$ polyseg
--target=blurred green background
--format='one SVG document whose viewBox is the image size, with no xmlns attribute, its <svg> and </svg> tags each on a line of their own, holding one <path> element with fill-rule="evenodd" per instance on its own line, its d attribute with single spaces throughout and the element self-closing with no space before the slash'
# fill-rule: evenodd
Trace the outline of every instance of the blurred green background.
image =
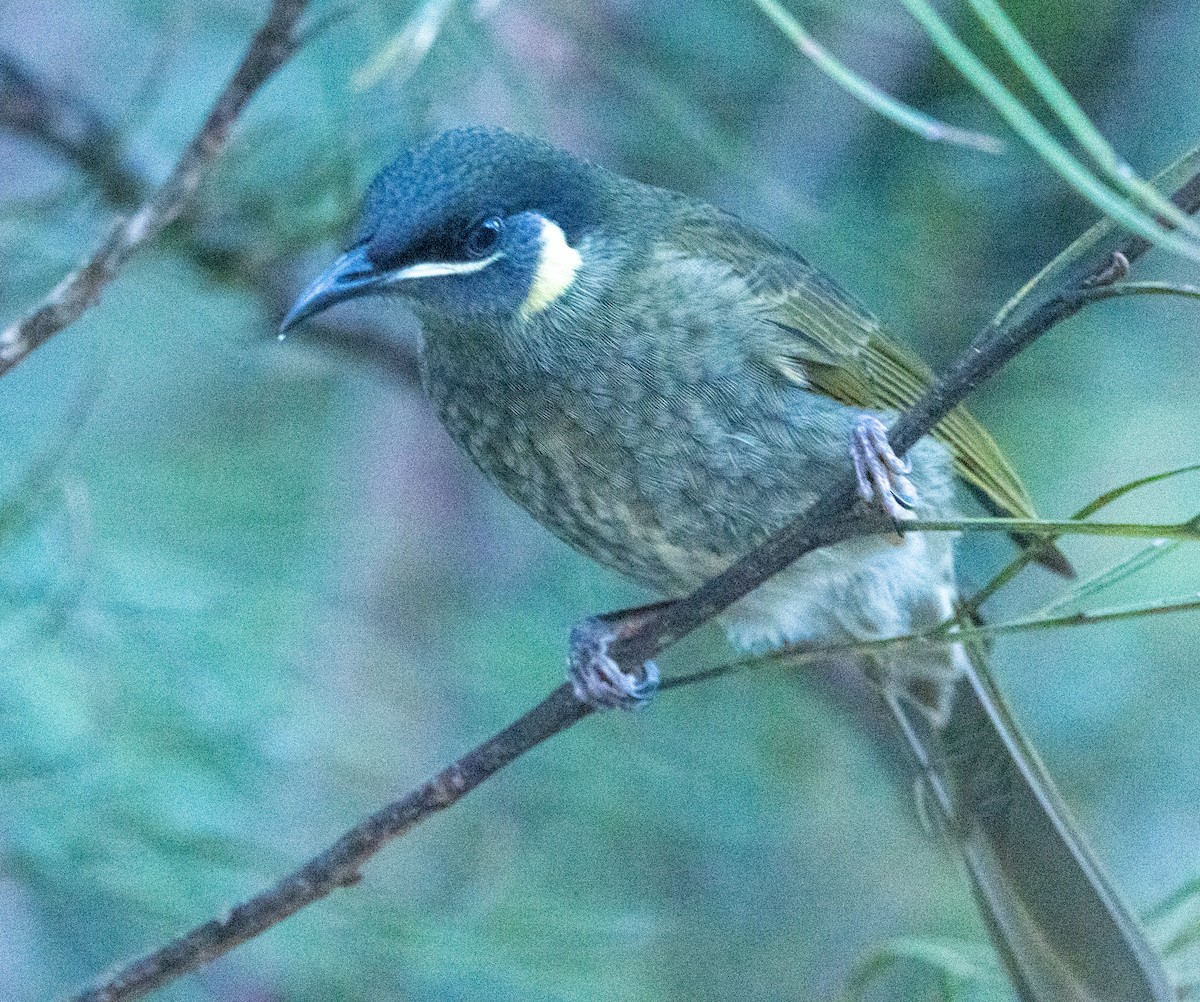
<svg viewBox="0 0 1200 1002">
<path fill-rule="evenodd" d="M 698 194 L 768 228 L 840 278 L 936 365 L 948 361 L 1002 300 L 1092 220 L 1093 213 L 1023 150 L 1001 158 L 921 141 L 874 117 L 815 72 L 750 3 L 737 0 L 429 0 L 418 5 L 356 2 L 258 94 L 190 216 L 134 261 L 91 312 L 2 381 L 0 398 L 0 1000 L 45 999 L 213 914 L 292 868 L 358 819 L 509 721 L 561 679 L 567 626 L 587 613 L 648 600 L 553 539 L 488 486 L 442 432 L 411 376 L 415 329 L 365 305 L 340 307 L 317 332 L 278 344 L 273 330 L 288 300 L 337 247 L 368 179 L 406 141 L 456 123 L 493 122 L 535 133 L 638 178 Z M 842 678 L 772 669 L 671 693 L 646 714 L 596 717 L 537 751 L 381 855 L 357 887 L 316 905 L 157 997 L 179 1000 L 760 1000 L 836 998 L 854 967 L 897 935 L 985 943 L 962 872 L 919 822 L 908 781 L 858 718 Z M 996 673 L 1086 831 L 1135 907 L 1144 910 L 1200 873 L 1200 696 L 1193 678 L 1200 618 L 1176 617 L 1006 639 L 996 646 Z M 1023 472 L 1043 514 L 1061 518 L 1117 483 L 1200 459 L 1196 304 L 1158 300 L 1099 306 L 1055 331 L 972 400 Z M 144 180 L 165 177 L 265 13 L 265 3 L 9 0 L 0 4 L 0 49 L 62 90 L 82 97 L 119 131 L 128 163 Z M 1200 137 L 1200 17 L 1190 1 L 1043 4 L 1024 0 L 1007 8 L 1119 149 L 1150 174 Z M 11 128 L 0 132 L 0 318 L 11 319 L 48 290 L 97 240 L 115 211 L 94 174 Z M 832 51 L 894 93 L 957 124 L 1000 129 L 896 3 L 811 3 L 794 8 Z M 1195 514 L 1196 480 L 1179 479 L 1121 502 L 1113 517 L 1159 521 Z M 866 990 L 875 999 L 944 999 L 945 984 L 915 962 L 897 965 Z M 1200 588 L 1190 550 L 1129 585 L 1126 598 Z M 1035 570 L 991 607 L 993 619 L 1033 609 L 1058 586 Z M 962 545 L 962 577 L 979 584 L 1009 553 L 992 537 Z M 1095 540 L 1067 544 L 1085 573 L 1132 552 L 1133 544 Z M 664 662 L 667 673 L 727 654 L 714 630 Z M 1187 276 L 1189 268 L 1157 255 L 1138 276 Z M 992 53 L 971 19 L 948 4 L 968 39 Z M 1003 990 L 980 983 L 962 997 L 1004 998 Z"/>
</svg>

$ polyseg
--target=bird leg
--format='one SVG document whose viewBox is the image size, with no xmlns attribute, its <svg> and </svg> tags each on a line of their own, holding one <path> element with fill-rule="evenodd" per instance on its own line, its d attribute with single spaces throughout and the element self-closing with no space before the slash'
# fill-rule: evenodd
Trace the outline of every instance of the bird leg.
<svg viewBox="0 0 1200 1002">
<path fill-rule="evenodd" d="M 620 628 L 664 603 L 653 605 L 588 617 L 576 624 L 571 631 L 567 675 L 577 699 L 597 710 L 617 708 L 629 710 L 645 707 L 659 685 L 659 671 L 654 662 L 647 662 L 628 672 L 608 654 L 609 647 L 618 636 Z"/>
<path fill-rule="evenodd" d="M 887 428 L 879 419 L 871 415 L 863 415 L 855 423 L 851 441 L 851 455 L 856 476 L 859 495 L 868 503 L 877 504 L 895 521 L 915 518 L 913 512 L 917 499 L 917 491 L 907 475 L 912 471 L 911 462 L 899 458 L 892 449 L 888 439 Z"/>
</svg>

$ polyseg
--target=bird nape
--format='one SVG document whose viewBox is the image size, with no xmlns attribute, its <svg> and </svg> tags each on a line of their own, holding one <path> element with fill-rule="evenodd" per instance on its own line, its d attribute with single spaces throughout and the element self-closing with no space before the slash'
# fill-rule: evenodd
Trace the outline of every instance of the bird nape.
<svg viewBox="0 0 1200 1002">
<path fill-rule="evenodd" d="M 864 307 L 800 255 L 732 215 L 681 194 L 637 183 L 539 141 L 493 128 L 454 129 L 399 155 L 371 184 L 352 246 L 304 291 L 283 323 L 285 329 L 345 299 L 377 295 L 393 297 L 415 312 L 423 330 L 422 365 L 428 396 L 453 437 L 487 476 L 546 527 L 586 555 L 669 598 L 686 594 L 803 512 L 828 484 L 854 470 L 862 497 L 898 519 L 954 517 L 956 478 L 997 514 L 1032 516 L 1030 497 L 990 434 L 961 407 L 900 460 L 888 446 L 884 421 L 919 398 L 933 376 L 917 356 L 891 339 Z M 1176 996 L 1157 955 L 1110 885 L 987 675 L 981 652 L 957 643 L 912 642 L 862 660 L 902 732 L 967 871 L 990 931 L 1021 998 L 1035 1002 L 1163 1002 Z M 931 629 L 951 618 L 957 593 L 949 533 L 856 538 L 806 555 L 729 608 L 721 620 L 734 644 L 756 650 L 894 637 Z M 578 698 L 598 707 L 635 707 L 650 697 L 658 677 L 652 665 L 628 672 L 606 655 L 611 627 L 591 619 L 573 633 L 570 675 Z M 1071 567 L 1055 548 L 1042 548 L 1037 559 L 1065 574 Z"/>
</svg>

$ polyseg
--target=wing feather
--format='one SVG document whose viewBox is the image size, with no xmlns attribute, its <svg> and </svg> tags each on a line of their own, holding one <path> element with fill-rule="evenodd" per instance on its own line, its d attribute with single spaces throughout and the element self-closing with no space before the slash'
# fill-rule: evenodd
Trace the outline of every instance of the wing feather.
<svg viewBox="0 0 1200 1002">
<path fill-rule="evenodd" d="M 788 333 L 782 353 L 773 361 L 785 379 L 851 406 L 884 410 L 905 410 L 917 401 L 934 379 L 933 373 L 918 356 L 886 335 L 878 321 L 861 304 L 797 254 L 731 216 L 709 214 L 683 220 L 678 229 L 687 252 L 719 260 L 741 274 L 761 302 L 764 318 Z M 1016 517 L 1035 517 L 1032 500 L 1009 461 L 983 425 L 961 405 L 944 417 L 931 434 L 951 452 L 956 473 L 994 514 Z M 1016 540 L 1023 546 L 1037 545 L 1039 561 L 1061 574 L 1073 574 L 1068 560 L 1055 548 L 1027 537 Z"/>
</svg>

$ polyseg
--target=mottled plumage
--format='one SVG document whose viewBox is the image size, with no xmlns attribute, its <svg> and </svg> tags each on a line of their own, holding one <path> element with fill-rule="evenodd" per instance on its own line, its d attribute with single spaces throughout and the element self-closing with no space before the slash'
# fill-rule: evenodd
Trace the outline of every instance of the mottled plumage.
<svg viewBox="0 0 1200 1002">
<path fill-rule="evenodd" d="M 402 297 L 422 321 L 424 385 L 445 426 L 483 471 L 546 527 L 589 556 L 667 596 L 684 595 L 804 510 L 826 486 L 863 463 L 861 429 L 913 402 L 931 378 L 923 362 L 888 338 L 866 310 L 794 252 L 728 214 L 679 194 L 637 184 L 539 142 L 496 130 L 456 130 L 401 155 L 371 186 L 355 244 L 302 296 L 284 326 L 351 296 L 389 292 Z M 1162 1001 L 1172 996 L 1160 964 L 1080 840 L 1050 783 L 988 683 L 960 645 L 925 643 L 890 649 L 874 669 L 962 855 L 995 939 L 1024 1000 Z M 895 636 L 936 626 L 950 617 L 955 593 L 951 535 L 934 533 L 860 538 L 808 554 L 729 609 L 723 619 L 732 639 L 749 648 Z M 990 436 L 960 407 L 910 452 L 913 499 L 897 487 L 882 503 L 912 503 L 919 516 L 953 516 L 955 472 L 998 513 L 1030 515 L 1030 498 Z M 601 647 L 572 656 L 576 692 L 600 705 L 628 705 L 642 694 Z M 1055 550 L 1040 556 L 1061 571 L 1070 568 Z M 879 469 L 901 467 L 889 451 Z"/>
<path fill-rule="evenodd" d="M 779 364 L 781 344 L 795 339 L 767 317 L 744 274 L 719 259 L 684 255 L 668 243 L 583 235 L 577 248 L 586 264 L 554 308 L 526 321 L 498 325 L 486 315 L 467 322 L 415 303 L 426 333 L 424 368 L 429 396 L 452 435 L 503 490 L 555 533 L 600 562 L 666 595 L 682 595 L 747 551 L 802 511 L 834 476 L 849 471 L 848 443 L 859 411 L 800 387 Z M 798 640 L 877 636 L 934 626 L 949 614 L 952 590 L 949 537 L 941 536 L 897 546 L 894 539 L 868 538 L 810 555 L 729 612 L 726 620 L 739 643 L 760 648 Z M 953 511 L 948 459 L 935 443 L 925 442 L 913 453 L 923 513 L 948 516 Z M 680 198 L 638 209 L 637 216 L 653 234 L 674 232 L 676 211 L 692 208 Z M 950 669 L 942 648 L 933 659 Z"/>
</svg>

